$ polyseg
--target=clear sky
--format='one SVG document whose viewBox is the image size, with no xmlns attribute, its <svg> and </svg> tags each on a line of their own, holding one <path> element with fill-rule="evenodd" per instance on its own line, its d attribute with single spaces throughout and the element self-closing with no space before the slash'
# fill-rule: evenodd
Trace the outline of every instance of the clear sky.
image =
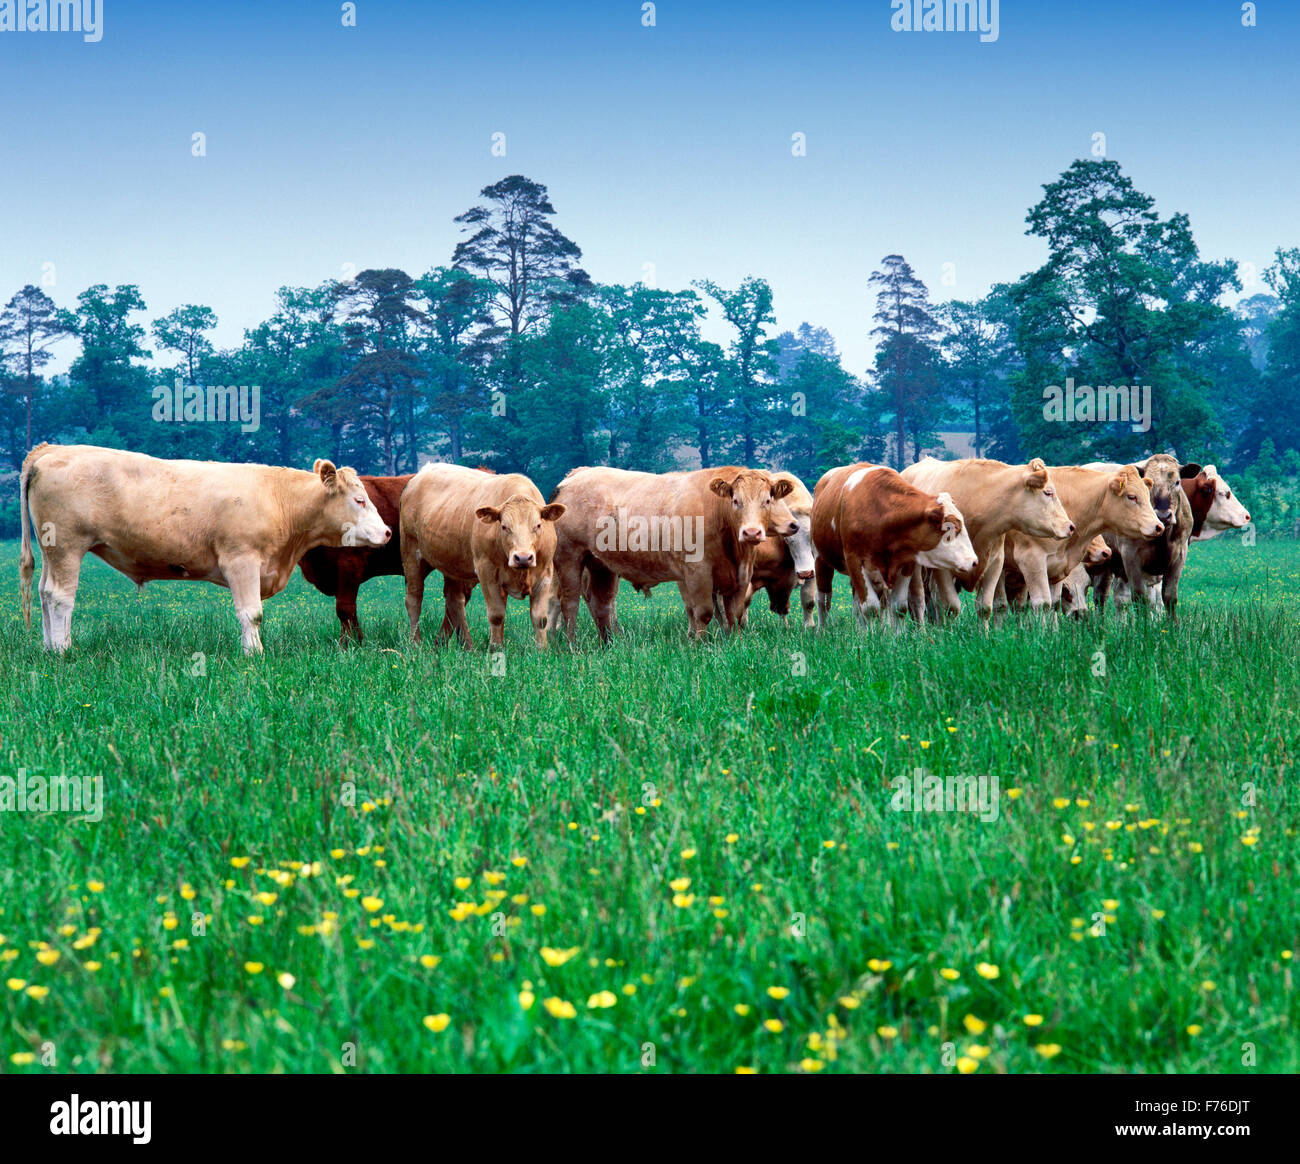
<svg viewBox="0 0 1300 1164">
<path fill-rule="evenodd" d="M 1001 0 L 996 42 L 968 33 L 894 33 L 890 0 L 771 3 L 760 0 L 661 0 L 646 28 L 640 0 L 429 3 L 358 0 L 353 29 L 334 0 L 187 3 L 104 0 L 102 41 L 86 44 L 78 34 L 0 32 L 0 223 L 0 296 L 54 269 L 53 298 L 65 307 L 91 283 L 139 283 L 153 318 L 184 302 L 209 304 L 221 318 L 215 341 L 230 346 L 272 310 L 275 289 L 340 277 L 345 266 L 400 266 L 413 275 L 448 260 L 460 233 L 453 221 L 487 184 L 516 171 L 543 182 L 595 280 L 634 283 L 652 262 L 657 286 L 680 288 L 701 277 L 731 286 L 750 273 L 770 280 L 781 329 L 807 321 L 830 328 L 854 373 L 871 359 L 868 276 L 886 253 L 902 252 L 938 298 L 973 297 L 1040 264 L 1046 249 L 1023 234 L 1025 211 L 1073 158 L 1090 155 L 1094 132 L 1161 212 L 1187 211 L 1204 256 L 1267 265 L 1277 245 L 1299 245 L 1300 2 L 1261 0 L 1256 28 L 1244 28 L 1236 0 Z M 207 156 L 192 157 L 193 133 L 206 133 Z M 506 157 L 492 156 L 492 134 L 505 133 Z M 793 133 L 806 134 L 806 156 L 792 156 Z M 955 285 L 944 285 L 944 263 L 955 264 Z"/>
</svg>

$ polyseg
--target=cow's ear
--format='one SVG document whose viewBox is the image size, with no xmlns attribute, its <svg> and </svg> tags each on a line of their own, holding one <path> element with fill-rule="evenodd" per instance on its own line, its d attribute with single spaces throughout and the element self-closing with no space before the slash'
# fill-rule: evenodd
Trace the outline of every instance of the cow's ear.
<svg viewBox="0 0 1300 1164">
<path fill-rule="evenodd" d="M 1025 480 L 1025 487 L 1032 490 L 1042 490 L 1047 485 L 1048 475 L 1045 466 L 1041 460 L 1035 460 L 1028 466 L 1030 471 Z"/>
<path fill-rule="evenodd" d="M 936 503 L 926 512 L 926 520 L 937 528 L 942 528 L 946 516 L 946 512 L 943 505 Z"/>
<path fill-rule="evenodd" d="M 316 459 L 313 470 L 327 489 L 334 489 L 337 479 L 337 471 L 335 466 L 331 461 L 324 459 Z"/>
<path fill-rule="evenodd" d="M 502 512 L 498 509 L 490 506 L 484 506 L 476 509 L 476 517 L 486 524 L 491 524 L 500 520 Z"/>
<path fill-rule="evenodd" d="M 772 494 L 775 499 L 781 499 L 791 494 L 793 490 L 793 483 L 785 477 L 776 481 L 773 486 Z"/>
<path fill-rule="evenodd" d="M 1142 482 L 1149 490 L 1154 487 L 1154 483 L 1153 479 L 1144 475 L 1142 477 Z"/>
<path fill-rule="evenodd" d="M 733 490 L 732 482 L 722 477 L 716 477 L 711 480 L 709 488 L 712 492 L 720 497 L 728 498 L 732 496 Z"/>
<path fill-rule="evenodd" d="M 559 503 L 553 503 L 547 505 L 541 509 L 540 514 L 544 521 L 556 522 L 562 517 L 566 510 L 566 506 Z"/>
<path fill-rule="evenodd" d="M 1127 478 L 1125 472 L 1118 472 L 1112 478 L 1110 484 L 1111 491 L 1118 495 L 1123 493 L 1127 486 Z"/>
<path fill-rule="evenodd" d="M 1200 475 L 1202 468 L 1199 464 L 1194 463 L 1180 464 L 1180 479 L 1188 479 L 1195 478 Z"/>
</svg>

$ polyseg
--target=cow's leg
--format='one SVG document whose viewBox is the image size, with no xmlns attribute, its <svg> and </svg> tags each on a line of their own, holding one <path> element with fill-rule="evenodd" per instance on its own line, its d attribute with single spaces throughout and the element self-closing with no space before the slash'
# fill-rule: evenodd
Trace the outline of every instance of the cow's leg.
<svg viewBox="0 0 1300 1164">
<path fill-rule="evenodd" d="M 586 601 L 603 643 L 608 643 L 612 636 L 612 622 L 618 585 L 618 576 L 599 563 L 594 561 L 588 564 L 588 583 L 586 593 Z"/>
<path fill-rule="evenodd" d="M 82 561 L 86 548 L 43 547 L 40 593 L 44 639 L 46 648 L 61 653 L 71 646 L 71 622 Z"/>
<path fill-rule="evenodd" d="M 41 557 L 41 574 L 38 590 L 41 612 L 43 644 L 46 649 L 53 649 L 51 638 L 49 605 L 45 599 L 50 586 L 50 570 L 48 549 L 43 549 Z"/>
<path fill-rule="evenodd" d="M 339 563 L 336 596 L 336 614 L 341 625 L 340 644 L 346 646 L 350 639 L 361 644 L 363 636 L 357 615 L 357 595 L 364 571 L 364 564 L 345 561 Z"/>
<path fill-rule="evenodd" d="M 502 651 L 504 644 L 504 628 L 507 606 L 507 594 L 504 588 L 492 578 L 480 576 L 479 582 L 482 589 L 487 612 L 490 631 L 489 638 L 489 651 Z"/>
<path fill-rule="evenodd" d="M 476 583 L 464 584 L 444 575 L 444 617 L 439 633 L 439 643 L 444 642 L 453 635 L 457 636 L 465 649 L 472 649 L 473 642 L 469 627 L 466 609 Z"/>
<path fill-rule="evenodd" d="M 879 614 L 881 607 L 881 600 L 869 575 L 866 562 L 846 556 L 845 564 L 852 591 L 854 613 L 859 623 L 866 624 L 868 614 Z"/>
<path fill-rule="evenodd" d="M 1099 618 L 1104 612 L 1105 605 L 1110 592 L 1113 580 L 1113 572 L 1108 568 L 1104 568 L 1094 579 L 1093 584 L 1096 608 Z"/>
<path fill-rule="evenodd" d="M 818 627 L 826 627 L 829 619 L 835 570 L 825 557 L 819 555 L 815 562 L 815 581 Z"/>
<path fill-rule="evenodd" d="M 770 582 L 766 585 L 770 611 L 785 619 L 790 611 L 790 600 L 796 579 L 791 576 L 787 576 L 781 579 Z M 750 595 L 750 601 L 754 596 L 754 589 L 751 584 Z"/>
<path fill-rule="evenodd" d="M 547 644 L 547 628 L 548 624 L 550 595 L 552 587 L 553 575 L 549 571 L 535 583 L 530 593 L 529 599 L 531 620 L 534 630 L 536 647 L 545 648 Z"/>
<path fill-rule="evenodd" d="M 574 643 L 576 636 L 576 616 L 581 597 L 583 568 L 580 554 L 570 551 L 562 555 L 558 553 L 553 561 L 553 579 L 548 624 L 551 630 L 558 629 L 562 622 L 569 643 Z"/>
<path fill-rule="evenodd" d="M 689 567 L 679 586 L 684 601 L 691 616 L 691 633 L 695 639 L 701 640 L 707 637 L 709 623 L 713 616 L 712 596 L 713 592 L 713 582 L 711 570 L 707 562 Z"/>
<path fill-rule="evenodd" d="M 260 634 L 263 612 L 261 586 L 261 563 L 258 558 L 246 556 L 227 562 L 220 562 L 219 566 L 230 590 L 240 624 L 242 646 L 246 654 L 259 654 L 263 649 Z"/>
<path fill-rule="evenodd" d="M 922 567 L 916 566 L 908 578 L 908 607 L 915 621 L 920 625 L 924 624 L 926 601 L 926 577 L 927 571 Z"/>
<path fill-rule="evenodd" d="M 416 531 L 413 527 L 401 538 L 401 554 L 404 578 L 406 583 L 405 606 L 410 626 L 413 642 L 421 643 L 420 622 L 426 576 L 429 569 L 421 569 L 424 564 L 421 558 Z"/>
<path fill-rule="evenodd" d="M 1001 572 L 998 576 L 995 588 L 993 602 L 992 626 L 1000 627 L 1009 610 L 1009 601 L 1007 596 L 1005 572 Z"/>
<path fill-rule="evenodd" d="M 912 571 L 906 575 L 900 574 L 893 586 L 888 605 L 890 623 L 901 629 L 902 615 L 909 610 L 910 604 L 909 598 L 912 576 L 920 573 L 921 567 L 914 565 Z M 919 625 L 924 625 L 924 606 L 922 603 L 915 619 Z"/>
<path fill-rule="evenodd" d="M 803 617 L 803 628 L 812 629 L 816 624 L 816 611 L 817 589 L 815 579 L 811 578 L 802 581 L 800 588 Z"/>
<path fill-rule="evenodd" d="M 1184 561 L 1175 561 L 1163 577 L 1161 585 L 1161 592 L 1165 611 L 1171 621 L 1176 622 L 1176 609 L 1178 598 L 1178 587 L 1180 578 L 1184 565 Z"/>
<path fill-rule="evenodd" d="M 987 624 L 992 615 L 997 590 L 1001 580 L 1005 557 L 1003 544 L 999 541 L 983 564 L 982 571 L 976 585 L 976 602 L 978 615 L 983 624 Z M 951 591 L 953 601 L 960 603 L 954 587 Z M 951 575 L 948 582 L 951 588 Z"/>
</svg>

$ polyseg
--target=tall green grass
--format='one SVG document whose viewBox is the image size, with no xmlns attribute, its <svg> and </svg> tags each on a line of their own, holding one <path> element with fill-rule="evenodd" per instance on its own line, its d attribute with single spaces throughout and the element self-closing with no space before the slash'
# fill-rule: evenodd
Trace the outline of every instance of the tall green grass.
<svg viewBox="0 0 1300 1164">
<path fill-rule="evenodd" d="M 1192 548 L 1177 627 L 1140 615 L 1049 625 L 1022 617 L 986 634 L 968 608 L 954 625 L 897 631 L 854 627 L 841 577 L 832 628 L 816 635 L 779 622 L 758 598 L 746 634 L 690 645 L 676 592 L 620 596 L 621 636 L 602 650 L 584 610 L 578 647 L 533 648 L 524 604 L 511 603 L 504 674 L 493 673 L 481 598 L 470 603 L 477 650 L 409 644 L 399 579 L 379 579 L 362 590 L 363 648 L 340 651 L 332 602 L 296 580 L 267 606 L 264 658 L 244 659 L 228 593 L 188 582 L 135 588 L 99 562 L 87 560 L 67 657 L 48 657 L 18 614 L 16 545 L 0 546 L 0 589 L 12 606 L 0 629 L 2 775 L 67 773 L 101 778 L 105 813 L 98 824 L 59 814 L 0 814 L 0 1060 L 4 1071 L 735 1071 L 1296 1071 L 1297 805 L 1294 764 L 1300 741 L 1300 548 L 1289 542 L 1243 546 L 1227 539 Z M 892 811 L 892 781 L 913 771 L 999 778 L 998 817 Z M 441 588 L 426 592 L 426 631 L 437 630 Z"/>
</svg>

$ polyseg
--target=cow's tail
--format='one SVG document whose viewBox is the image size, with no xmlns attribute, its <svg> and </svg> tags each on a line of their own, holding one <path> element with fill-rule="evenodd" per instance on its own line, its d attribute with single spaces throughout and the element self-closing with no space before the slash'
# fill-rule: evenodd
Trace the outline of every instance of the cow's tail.
<svg viewBox="0 0 1300 1164">
<path fill-rule="evenodd" d="M 29 479 L 34 463 L 36 450 L 31 450 L 25 459 L 20 473 L 20 512 L 21 530 L 20 583 L 22 607 L 25 624 L 30 629 L 31 621 L 31 591 L 35 561 L 31 546 L 31 524 L 28 506 L 28 495 Z"/>
</svg>

